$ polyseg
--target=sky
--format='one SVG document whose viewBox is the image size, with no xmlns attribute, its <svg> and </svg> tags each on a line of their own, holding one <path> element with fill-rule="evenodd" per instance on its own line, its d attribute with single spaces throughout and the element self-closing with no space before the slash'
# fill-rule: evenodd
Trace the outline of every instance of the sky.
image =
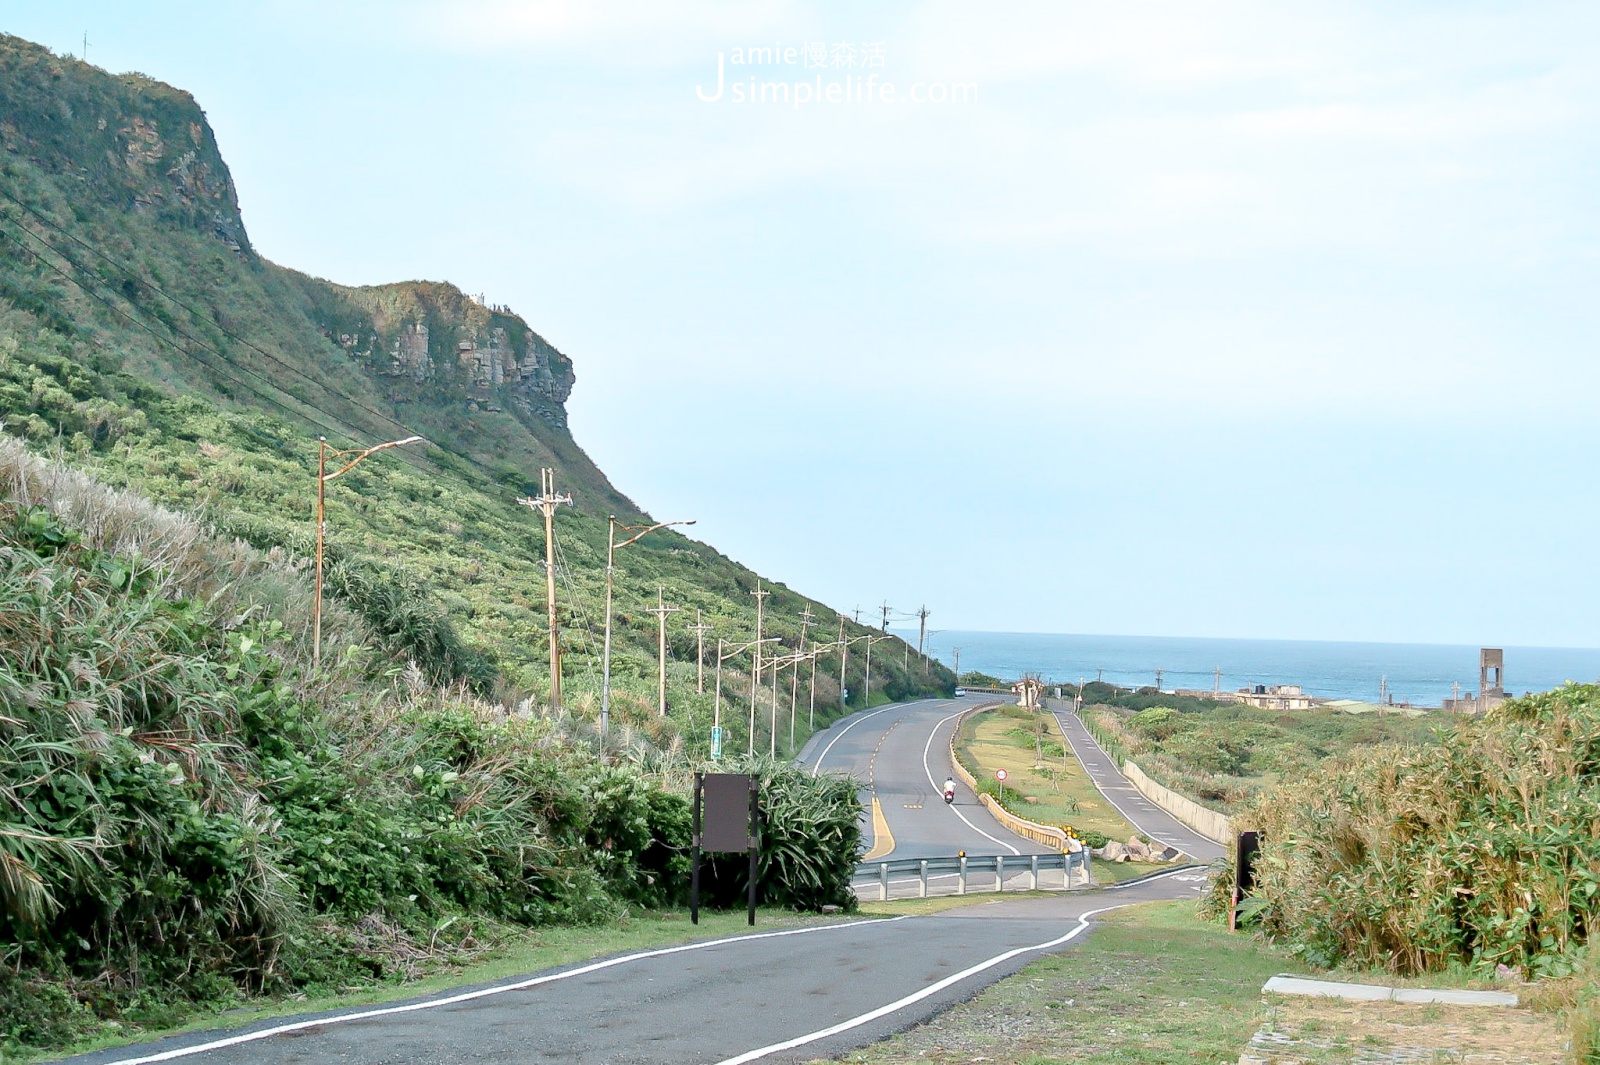
<svg viewBox="0 0 1600 1065">
<path fill-rule="evenodd" d="M 622 491 L 660 519 L 697 518 L 695 534 L 742 562 L 838 609 L 929 608 L 931 629 L 1600 647 L 1596 399 L 1600 392 L 1596 155 L 1600 155 L 1600 9 L 1591 4 L 1087 2 L 809 4 L 500 0 L 213 4 L 0 0 L 0 29 L 76 54 L 115 72 L 139 70 L 195 93 L 215 129 L 256 248 L 273 261 L 348 284 L 436 278 L 509 305 L 576 363 L 573 433 Z"/>
</svg>

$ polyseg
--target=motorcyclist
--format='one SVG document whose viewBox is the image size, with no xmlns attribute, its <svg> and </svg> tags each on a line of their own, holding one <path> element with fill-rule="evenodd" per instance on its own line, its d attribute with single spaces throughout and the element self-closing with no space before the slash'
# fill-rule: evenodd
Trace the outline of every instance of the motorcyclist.
<svg viewBox="0 0 1600 1065">
<path fill-rule="evenodd" d="M 955 781 L 953 777 L 947 777 L 943 789 L 943 797 L 947 804 L 953 804 L 956 786 Z"/>
</svg>

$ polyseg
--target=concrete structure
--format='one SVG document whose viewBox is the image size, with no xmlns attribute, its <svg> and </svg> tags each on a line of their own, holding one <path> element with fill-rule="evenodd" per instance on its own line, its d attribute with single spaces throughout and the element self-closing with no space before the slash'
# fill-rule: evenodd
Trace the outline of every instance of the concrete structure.
<svg viewBox="0 0 1600 1065">
<path fill-rule="evenodd" d="M 1504 688 L 1504 651 L 1500 648 L 1481 648 L 1479 658 L 1479 685 L 1477 693 L 1466 692 L 1464 697 L 1443 700 L 1443 710 L 1479 714 L 1503 703 L 1509 698 Z"/>
<path fill-rule="evenodd" d="M 1314 701 L 1313 697 L 1305 694 L 1299 685 L 1257 685 L 1252 688 L 1240 689 L 1234 693 L 1234 701 L 1260 708 L 1280 710 L 1300 710 L 1312 708 Z"/>
</svg>

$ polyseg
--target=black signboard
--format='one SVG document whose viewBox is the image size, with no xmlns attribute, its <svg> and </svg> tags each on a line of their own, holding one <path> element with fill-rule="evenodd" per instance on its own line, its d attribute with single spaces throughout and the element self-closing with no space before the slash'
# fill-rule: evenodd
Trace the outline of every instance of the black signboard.
<svg viewBox="0 0 1600 1065">
<path fill-rule="evenodd" d="M 708 774 L 696 772 L 695 779 L 690 897 L 691 921 L 698 924 L 701 858 L 702 852 L 747 852 L 749 857 L 748 922 L 754 926 L 757 893 L 759 842 L 759 789 L 756 779 L 746 774 Z"/>
</svg>

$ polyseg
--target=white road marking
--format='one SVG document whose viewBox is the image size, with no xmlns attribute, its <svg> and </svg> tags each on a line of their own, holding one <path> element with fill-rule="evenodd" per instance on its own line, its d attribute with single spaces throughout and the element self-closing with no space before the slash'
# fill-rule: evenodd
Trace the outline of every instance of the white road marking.
<svg viewBox="0 0 1600 1065">
<path fill-rule="evenodd" d="M 935 779 L 928 762 L 931 744 L 940 726 L 965 712 L 964 710 L 940 720 L 932 729 L 924 751 L 924 765 L 930 785 L 934 791 L 942 793 L 942 789 Z M 949 807 L 960 819 L 976 832 L 993 842 L 1008 849 L 1015 855 L 1020 855 L 1020 849 L 985 832 L 974 824 L 958 809 L 953 804 Z"/>
<path fill-rule="evenodd" d="M 900 999 L 829 1027 L 789 1040 L 772 1044 L 720 1061 L 714 1065 L 740 1065 L 824 1039 L 863 1025 L 927 998 L 963 980 L 1025 953 L 1046 950 L 1065 944 L 1089 928 L 1089 918 L 1138 903 L 1126 903 L 1088 911 L 1079 917 L 1079 924 L 1066 934 L 1048 942 L 1017 948 L 992 957 Z"/>
<path fill-rule="evenodd" d="M 1114 785 L 1109 788 L 1100 786 L 1098 781 L 1090 780 L 1108 801 L 1142 834 L 1152 840 L 1160 840 L 1160 836 L 1145 829 L 1111 796 L 1110 791 L 1120 789 L 1136 791 L 1131 784 L 1123 786 Z M 1055 712 L 1059 728 L 1076 758 L 1083 764 L 1084 759 L 1069 735 L 1065 724 L 1061 719 L 1061 712 Z M 1173 846 L 1171 842 L 1163 841 L 1168 846 Z"/>
<path fill-rule="evenodd" d="M 823 751 L 819 754 L 813 767 L 813 777 L 817 776 L 823 760 L 834 745 L 853 727 L 866 719 L 896 708 L 904 708 L 906 704 L 900 703 L 887 706 L 875 711 L 862 715 L 849 723 L 824 747 Z"/>
<path fill-rule="evenodd" d="M 475 990 L 443 998 L 328 1017 L 324 1016 L 290 1023 L 190 1046 L 139 1057 L 115 1060 L 111 1065 L 148 1065 L 258 1041 L 278 1035 L 319 1027 L 415 1012 L 489 997 L 591 973 L 630 962 L 729 944 L 876 924 L 890 924 L 906 919 L 908 915 L 875 921 L 854 921 L 831 925 L 721 938 L 639 952 L 509 984 Z"/>
</svg>

